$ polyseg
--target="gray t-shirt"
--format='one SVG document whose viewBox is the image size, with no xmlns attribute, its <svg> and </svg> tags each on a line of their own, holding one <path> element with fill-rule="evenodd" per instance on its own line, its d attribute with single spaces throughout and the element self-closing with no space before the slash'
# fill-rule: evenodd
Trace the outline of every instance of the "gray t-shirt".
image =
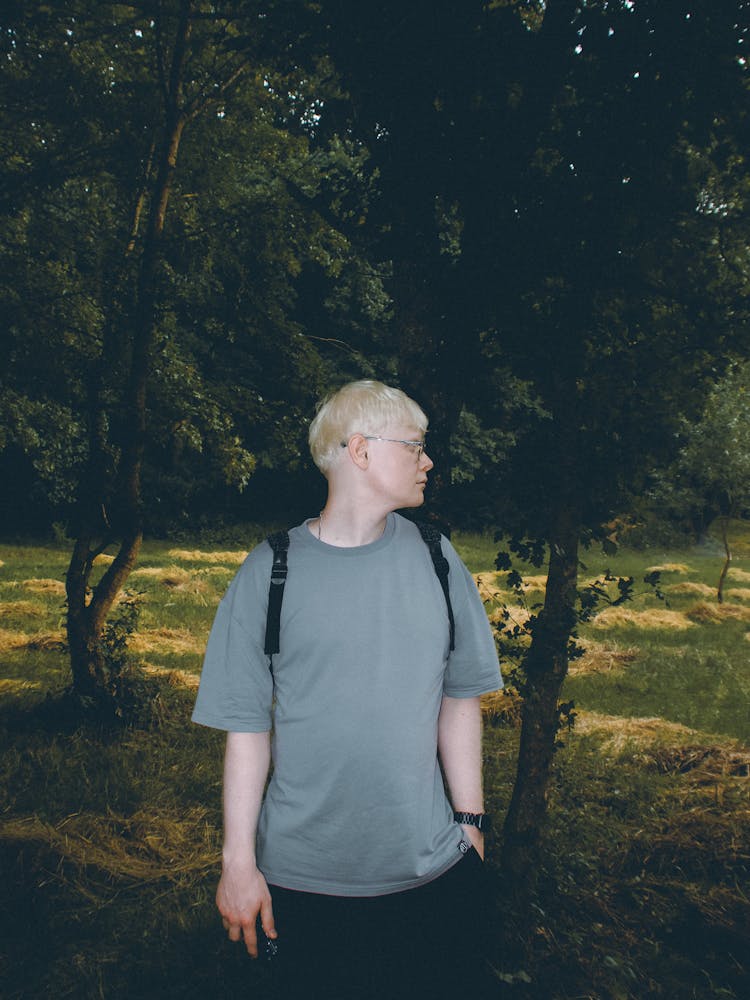
<svg viewBox="0 0 750 1000">
<path fill-rule="evenodd" d="M 442 697 L 473 697 L 502 686 L 493 636 L 475 582 L 446 538 L 441 545 L 450 566 L 449 581 L 455 620 L 455 650 L 450 652 L 446 602 L 427 547 L 412 522 L 391 513 L 382 537 L 369 545 L 351 548 L 330 546 L 314 538 L 305 523 L 290 531 L 289 567 L 281 614 L 280 652 L 274 656 L 275 688 L 263 650 L 272 550 L 265 542 L 249 554 L 220 604 L 208 643 L 193 721 L 236 733 L 272 731 L 273 771 L 262 808 L 257 839 L 258 864 L 268 882 L 297 890 L 349 896 L 379 895 L 416 887 L 440 875 L 460 859 L 461 828 L 454 822 L 437 760 L 437 723 Z"/>
</svg>

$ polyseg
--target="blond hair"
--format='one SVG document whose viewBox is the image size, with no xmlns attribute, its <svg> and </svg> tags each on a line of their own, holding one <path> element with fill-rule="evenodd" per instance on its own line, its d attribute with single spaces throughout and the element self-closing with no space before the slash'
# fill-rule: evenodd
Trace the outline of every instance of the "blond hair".
<svg viewBox="0 0 750 1000">
<path fill-rule="evenodd" d="M 324 474 L 330 469 L 351 437 L 358 432 L 364 435 L 379 435 L 396 425 L 416 426 L 421 436 L 425 434 L 428 424 L 427 417 L 417 403 L 399 389 L 371 380 L 360 380 L 345 385 L 322 401 L 309 428 L 309 444 L 312 457 L 315 463 Z"/>
</svg>

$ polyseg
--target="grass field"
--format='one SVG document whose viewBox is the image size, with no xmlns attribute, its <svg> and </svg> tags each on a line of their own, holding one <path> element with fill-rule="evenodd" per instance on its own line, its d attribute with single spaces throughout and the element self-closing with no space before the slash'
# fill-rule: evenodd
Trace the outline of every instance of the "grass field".
<svg viewBox="0 0 750 1000">
<path fill-rule="evenodd" d="M 736 554 L 723 606 L 716 605 L 715 588 L 723 557 L 715 540 L 688 552 L 623 552 L 610 561 L 593 552 L 584 555 L 581 581 L 601 579 L 606 570 L 636 579 L 635 599 L 620 607 L 605 608 L 580 631 L 584 655 L 573 662 L 564 695 L 575 702 L 575 724 L 557 755 L 532 953 L 522 959 L 515 953 L 497 864 L 489 865 L 497 902 L 494 955 L 499 997 L 533 997 L 539 1000 L 743 997 L 750 996 L 750 711 L 750 537 L 738 524 Z M 64 574 L 68 553 L 64 547 L 0 545 L 0 732 L 3 780 L 0 789 L 0 863 L 3 888 L 0 995 L 8 1000 L 47 998 L 268 997 L 267 972 L 226 942 L 213 906 L 220 838 L 221 735 L 190 725 L 189 718 L 206 635 L 216 606 L 245 551 L 261 536 L 249 534 L 236 548 L 148 543 L 129 585 L 140 612 L 131 647 L 134 659 L 157 693 L 149 725 L 106 732 L 68 723 L 43 708 L 70 682 L 64 646 Z M 487 802 L 500 821 L 512 792 L 518 729 L 488 698 L 485 747 Z M 511 599 L 492 567 L 496 548 L 490 537 L 457 535 L 454 541 L 487 596 Z M 525 569 L 527 607 L 513 610 L 519 622 L 544 597 L 541 570 Z M 660 598 L 639 581 L 653 567 L 661 567 Z"/>
</svg>

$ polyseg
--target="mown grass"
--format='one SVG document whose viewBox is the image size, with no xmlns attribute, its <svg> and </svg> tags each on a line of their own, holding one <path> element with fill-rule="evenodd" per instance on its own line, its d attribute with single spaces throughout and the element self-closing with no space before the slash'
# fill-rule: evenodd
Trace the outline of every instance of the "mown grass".
<svg viewBox="0 0 750 1000">
<path fill-rule="evenodd" d="M 219 857 L 222 735 L 189 724 L 202 646 L 217 604 L 251 538 L 244 545 L 148 544 L 128 586 L 140 608 L 134 655 L 153 687 L 154 707 L 149 725 L 105 732 L 55 716 L 55 698 L 70 680 L 60 638 L 65 609 L 60 589 L 68 554 L 63 547 L 1 547 L 0 554 L 0 875 L 3 884 L 0 992 L 6 998 L 270 997 L 268 971 L 226 941 L 212 902 Z M 738 998 L 750 995 L 747 953 L 750 942 L 750 826 L 748 699 L 750 621 L 739 615 L 713 621 L 711 592 L 722 560 L 713 544 L 687 552 L 623 552 L 613 559 L 586 552 L 581 580 L 600 577 L 606 569 L 642 580 L 647 568 L 662 564 L 662 601 L 640 581 L 628 616 L 605 615 L 580 629 L 586 654 L 572 665 L 564 696 L 575 700 L 577 717 L 557 754 L 531 948 L 519 954 L 509 904 L 498 870 L 499 840 L 490 867 L 497 907 L 491 934 L 499 997 L 569 1000 L 576 998 Z M 493 711 L 488 698 L 485 755 L 487 803 L 501 822 L 512 793 L 518 738 L 512 712 Z M 492 571 L 496 546 L 490 536 L 458 536 L 454 544 L 489 588 L 501 592 L 504 580 Z M 742 551 L 734 563 L 733 590 L 750 589 L 750 552 Z M 538 569 L 523 567 L 534 580 L 525 600 L 532 605 L 543 597 Z M 743 595 L 726 596 L 730 607 L 750 608 Z M 665 609 L 679 618 L 658 619 Z"/>
</svg>

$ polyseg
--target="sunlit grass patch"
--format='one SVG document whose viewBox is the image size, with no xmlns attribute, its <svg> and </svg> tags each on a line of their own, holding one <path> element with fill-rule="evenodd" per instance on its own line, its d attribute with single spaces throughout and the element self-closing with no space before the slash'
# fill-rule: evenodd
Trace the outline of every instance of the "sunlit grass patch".
<svg viewBox="0 0 750 1000">
<path fill-rule="evenodd" d="M 659 564 L 646 567 L 645 573 L 665 573 L 686 574 L 691 572 L 691 567 L 684 563 L 670 562 Z"/>
<path fill-rule="evenodd" d="M 750 572 L 733 567 L 728 570 L 728 576 L 734 580 L 741 582 L 750 582 Z"/>
<path fill-rule="evenodd" d="M 699 602 L 685 613 L 692 622 L 705 624 L 712 623 L 721 623 L 729 621 L 750 621 L 750 607 L 735 604 Z"/>
<path fill-rule="evenodd" d="M 238 565 L 245 561 L 248 554 L 246 550 L 213 551 L 178 549 L 171 549 L 168 553 L 170 558 L 182 561 L 213 563 L 221 563 L 231 565 Z"/>
<path fill-rule="evenodd" d="M 750 601 L 750 588 L 730 588 L 724 592 L 725 596 L 731 600 Z"/>
<path fill-rule="evenodd" d="M 685 630 L 693 627 L 695 623 L 687 619 L 682 612 L 661 608 L 650 608 L 643 610 L 638 610 L 623 606 L 607 607 L 593 618 L 591 625 L 596 628 L 603 629 L 621 627 L 634 627 L 645 630 L 657 630 L 664 631 Z"/>
</svg>

